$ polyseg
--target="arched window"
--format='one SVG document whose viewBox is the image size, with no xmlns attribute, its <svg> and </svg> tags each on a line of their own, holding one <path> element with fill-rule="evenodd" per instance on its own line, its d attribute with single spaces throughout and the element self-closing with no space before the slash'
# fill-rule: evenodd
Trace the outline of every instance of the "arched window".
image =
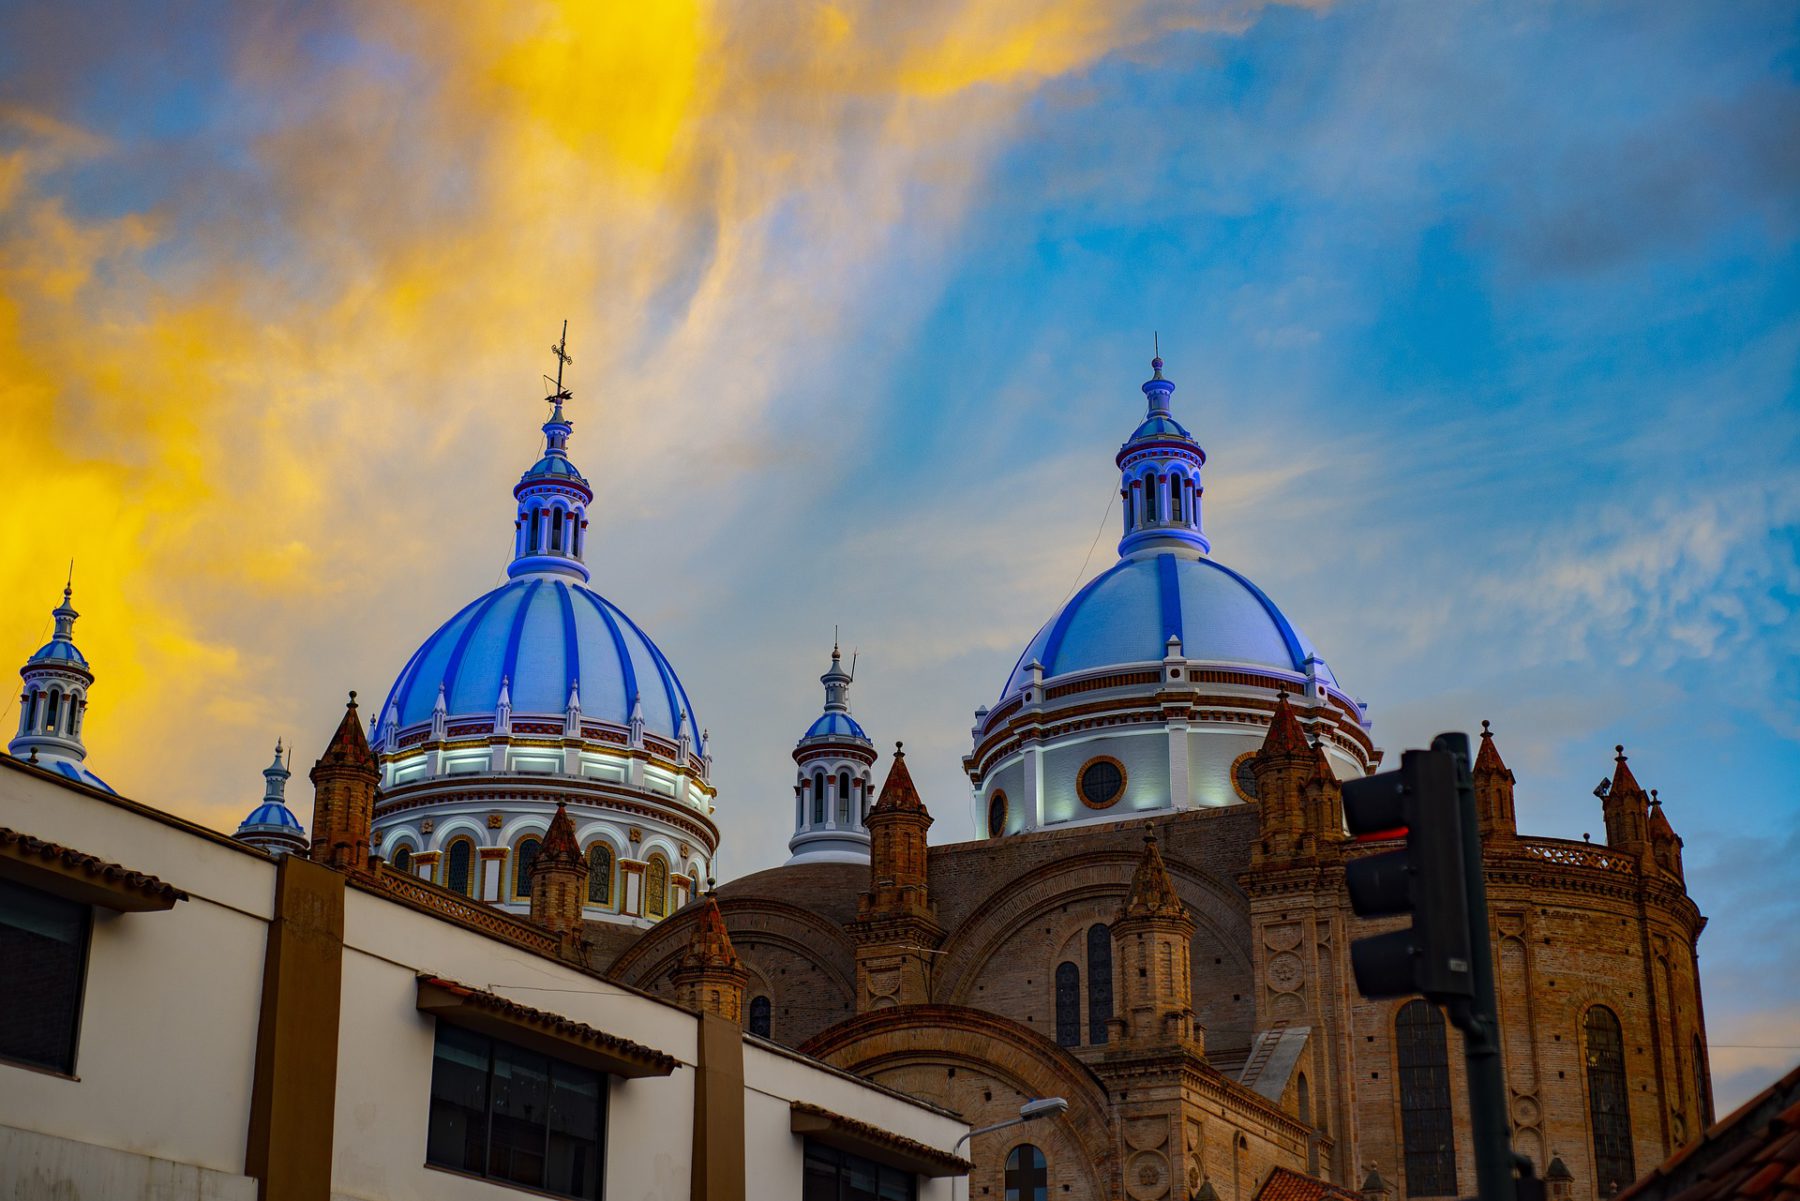
<svg viewBox="0 0 1800 1201">
<path fill-rule="evenodd" d="M 1440 1008 L 1422 999 L 1403 1005 L 1396 1018 L 1396 1045 L 1401 1100 L 1405 1191 L 1408 1197 L 1455 1196 L 1456 1173 L 1445 1020 Z"/>
<path fill-rule="evenodd" d="M 666 860 L 659 854 L 653 854 L 649 860 L 646 872 L 646 915 L 654 917 L 664 917 L 667 904 L 668 884 L 668 866 Z"/>
<path fill-rule="evenodd" d="M 81 706 L 79 696 L 72 692 L 68 698 L 66 721 L 67 734 L 74 736 L 77 732 L 77 724 Z"/>
<path fill-rule="evenodd" d="M 394 867 L 398 870 L 404 872 L 410 872 L 412 865 L 412 857 L 413 851 L 410 845 L 402 843 L 395 850 L 392 861 Z"/>
<path fill-rule="evenodd" d="M 1108 1042 L 1107 1024 L 1113 1015 L 1113 997 L 1112 944 L 1109 927 L 1104 924 L 1097 924 L 1089 928 L 1087 935 L 1089 1034 L 1089 1044 L 1102 1045 Z"/>
<path fill-rule="evenodd" d="M 467 895 L 471 894 L 473 843 L 468 838 L 459 838 L 451 843 L 446 859 L 445 885 L 452 890 Z"/>
<path fill-rule="evenodd" d="M 33 691 L 31 708 L 30 727 L 33 731 L 37 729 L 41 720 L 45 698 L 45 693 L 41 691 Z"/>
<path fill-rule="evenodd" d="M 1302 1123 L 1310 1126 L 1315 1124 L 1312 1117 L 1310 1091 L 1308 1080 L 1304 1073 L 1299 1073 L 1296 1080 L 1296 1095 L 1297 1115 Z"/>
<path fill-rule="evenodd" d="M 1699 1107 L 1703 1127 L 1710 1127 L 1714 1120 L 1712 1098 L 1706 1083 L 1703 1054 L 1703 1048 L 1700 1036 L 1697 1032 L 1692 1039 L 1692 1066 L 1695 1092 Z"/>
<path fill-rule="evenodd" d="M 858 796 L 859 800 L 859 819 L 861 824 L 866 827 L 870 803 L 869 798 L 870 787 L 868 779 L 864 777 L 859 780 Z"/>
<path fill-rule="evenodd" d="M 1124 510 L 1124 525 L 1128 531 L 1132 528 L 1134 519 L 1134 498 L 1132 489 L 1128 487 L 1122 491 Z"/>
<path fill-rule="evenodd" d="M 1006 1160 L 1004 1181 L 1005 1201 L 1048 1201 L 1048 1176 L 1046 1159 L 1040 1149 L 1030 1144 L 1022 1144 L 1012 1149 Z"/>
<path fill-rule="evenodd" d="M 1000 837 L 1004 833 L 1008 814 L 1008 800 L 1003 790 L 996 790 L 990 798 L 988 809 L 987 832 L 990 838 Z"/>
<path fill-rule="evenodd" d="M 1586 1062 L 1591 1129 L 1598 1196 L 1609 1197 L 1636 1180 L 1621 1026 L 1615 1013 L 1603 1005 L 1588 1009 L 1584 1023 Z"/>
<path fill-rule="evenodd" d="M 847 770 L 840 772 L 838 779 L 838 791 L 836 803 L 837 813 L 837 820 L 840 825 L 848 825 L 850 820 L 850 800 L 851 778 Z"/>
<path fill-rule="evenodd" d="M 540 523 L 542 510 L 533 505 L 530 515 L 528 553 L 536 554 L 540 549 L 539 539 L 540 535 Z"/>
<path fill-rule="evenodd" d="M 1172 520 L 1178 522 L 1183 520 L 1183 478 L 1178 475 L 1170 475 L 1170 515 Z"/>
<path fill-rule="evenodd" d="M 518 845 L 514 858 L 514 896 L 527 899 L 531 894 L 531 872 L 540 848 L 540 841 L 534 838 L 527 838 Z"/>
<path fill-rule="evenodd" d="M 1144 519 L 1146 523 L 1155 523 L 1158 519 L 1158 498 L 1157 477 L 1153 475 L 1145 475 L 1143 482 L 1144 508 Z"/>
<path fill-rule="evenodd" d="M 817 827 L 825 823 L 825 776 L 821 772 L 814 775 L 812 783 L 813 794 L 812 803 L 812 824 Z"/>
<path fill-rule="evenodd" d="M 748 1030 L 751 1034 L 770 1039 L 772 1026 L 772 1003 L 768 996 L 757 996 L 752 999 L 749 1006 Z"/>
<path fill-rule="evenodd" d="M 607 844 L 597 842 L 590 847 L 588 854 L 589 877 L 588 882 L 588 904 L 610 905 L 612 901 L 614 858 L 611 848 Z"/>
<path fill-rule="evenodd" d="M 1055 1008 L 1056 1042 L 1062 1046 L 1072 1047 L 1080 1044 L 1079 994 L 1080 990 L 1079 970 L 1074 963 L 1064 961 L 1055 969 Z"/>
<path fill-rule="evenodd" d="M 584 548 L 584 540 L 585 522 L 582 518 L 581 512 L 578 510 L 571 514 L 570 520 L 573 531 L 572 540 L 574 557 L 580 558 Z"/>
<path fill-rule="evenodd" d="M 551 546 L 554 551 L 561 552 L 563 544 L 563 511 L 558 508 L 552 510 L 551 537 Z"/>
<path fill-rule="evenodd" d="M 59 712 L 59 706 L 62 694 L 59 689 L 51 689 L 48 698 L 46 725 L 47 731 L 53 733 L 57 732 Z"/>
</svg>

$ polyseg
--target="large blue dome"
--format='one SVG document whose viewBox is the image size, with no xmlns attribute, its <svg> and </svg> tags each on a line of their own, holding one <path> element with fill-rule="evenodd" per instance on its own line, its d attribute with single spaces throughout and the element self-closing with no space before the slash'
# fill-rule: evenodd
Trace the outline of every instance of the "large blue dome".
<svg viewBox="0 0 1800 1201">
<path fill-rule="evenodd" d="M 1078 591 L 1031 641 L 1017 663 L 1002 694 L 1002 701 L 1020 691 L 1027 680 L 1027 666 L 1035 660 L 1042 665 L 1045 678 L 1120 664 L 1162 660 L 1171 634 L 1181 639 L 1183 657 L 1192 660 L 1259 665 L 1303 673 L 1314 648 L 1259 588 L 1242 575 L 1210 559 L 1187 553 L 1165 551 L 1126 557 Z M 1322 679 L 1335 684 L 1321 662 L 1318 668 Z"/>
<path fill-rule="evenodd" d="M 494 713 L 502 682 L 506 678 L 514 714 L 563 714 L 573 682 L 578 682 L 583 715 L 623 726 L 629 723 L 634 698 L 640 700 L 646 732 L 675 740 L 683 711 L 688 715 L 687 731 L 701 754 L 701 728 L 683 688 L 665 656 L 628 616 L 594 591 L 567 577 L 527 574 L 473 601 L 433 633 L 404 666 L 381 711 L 385 723 L 395 711 L 400 727 L 430 720 L 441 683 L 450 715 Z"/>
</svg>

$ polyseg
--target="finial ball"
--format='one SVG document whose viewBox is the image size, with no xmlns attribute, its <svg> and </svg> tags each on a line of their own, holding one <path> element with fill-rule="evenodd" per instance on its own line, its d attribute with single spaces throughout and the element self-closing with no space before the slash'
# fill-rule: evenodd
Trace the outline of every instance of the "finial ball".
<svg viewBox="0 0 1800 1201">
<path fill-rule="evenodd" d="M 349 690 L 348 695 L 348 702 L 347 707 L 354 707 L 357 695 L 356 690 Z"/>
</svg>

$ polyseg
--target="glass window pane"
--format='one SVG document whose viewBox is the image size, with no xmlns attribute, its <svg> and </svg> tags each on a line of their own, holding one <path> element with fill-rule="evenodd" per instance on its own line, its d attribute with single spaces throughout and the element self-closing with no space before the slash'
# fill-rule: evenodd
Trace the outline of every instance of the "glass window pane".
<svg viewBox="0 0 1800 1201">
<path fill-rule="evenodd" d="M 577 1198 L 597 1198 L 602 1154 L 601 1132 L 606 1080 L 602 1075 L 563 1064 L 553 1062 L 548 1155 L 544 1189 Z"/>
<path fill-rule="evenodd" d="M 917 1178 L 911 1173 L 883 1165 L 880 1170 L 880 1201 L 916 1201 L 916 1190 Z"/>
<path fill-rule="evenodd" d="M 1440 1008 L 1421 999 L 1407 1003 L 1396 1017 L 1396 1047 L 1401 1097 L 1405 1192 L 1408 1197 L 1454 1196 L 1457 1192 L 1453 1118 L 1450 1095 L 1446 1024 Z"/>
<path fill-rule="evenodd" d="M 844 1166 L 845 1187 L 843 1194 L 845 1201 L 877 1201 L 878 1169 L 875 1163 L 857 1156 L 846 1155 Z"/>
<path fill-rule="evenodd" d="M 839 1155 L 832 1149 L 808 1140 L 805 1145 L 805 1158 L 802 1201 L 839 1201 L 838 1169 Z"/>
<path fill-rule="evenodd" d="M 0 881 L 0 964 L 4 964 L 8 987 L 0 991 L 0 1056 L 62 1072 L 73 1073 L 88 929 L 88 907 L 5 881 Z"/>
<path fill-rule="evenodd" d="M 502 1043 L 496 1043 L 491 1086 L 491 1115 L 488 1175 L 492 1178 L 539 1187 L 543 1184 L 547 1143 L 549 1100 L 548 1062 L 543 1056 Z"/>
<path fill-rule="evenodd" d="M 483 1174 L 486 1168 L 488 1078 L 490 1062 L 490 1039 L 450 1026 L 439 1024 L 434 1058 L 428 1132 L 427 1163 Z"/>
</svg>

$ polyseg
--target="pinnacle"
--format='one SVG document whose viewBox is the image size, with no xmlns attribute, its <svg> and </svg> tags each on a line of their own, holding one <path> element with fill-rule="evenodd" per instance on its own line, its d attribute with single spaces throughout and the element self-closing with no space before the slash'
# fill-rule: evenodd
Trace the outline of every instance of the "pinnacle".
<svg viewBox="0 0 1800 1201">
<path fill-rule="evenodd" d="M 559 803 L 539 850 L 539 863 L 546 863 L 560 861 L 579 863 L 583 861 L 575 835 L 573 824 L 563 804 Z"/>
<path fill-rule="evenodd" d="M 1619 744 L 1616 748 L 1616 767 L 1609 796 L 1616 798 L 1629 792 L 1644 796 L 1644 791 L 1636 780 L 1628 765 L 1623 746 Z"/>
<path fill-rule="evenodd" d="M 1284 690 L 1278 696 L 1277 704 L 1271 716 L 1269 730 L 1261 750 L 1264 755 L 1285 755 L 1302 756 L 1308 753 L 1309 745 L 1292 707 L 1288 701 L 1287 694 Z"/>
<path fill-rule="evenodd" d="M 356 694 L 351 691 L 344 715 L 316 766 L 349 766 L 373 771 L 377 769 L 377 760 L 369 745 L 357 713 Z"/>
<path fill-rule="evenodd" d="M 1475 775 L 1491 774 L 1496 775 L 1504 775 L 1507 770 L 1495 745 L 1488 720 L 1483 720 L 1480 744 L 1472 770 Z"/>
<path fill-rule="evenodd" d="M 896 747 L 891 768 L 881 790 L 878 800 L 871 813 L 896 811 L 911 812 L 923 812 L 925 808 L 905 764 L 905 756 L 900 743 L 896 743 Z"/>
<path fill-rule="evenodd" d="M 1122 916 L 1185 916 L 1185 910 L 1168 875 L 1153 832 L 1146 834 L 1144 853 L 1134 874 Z"/>
<path fill-rule="evenodd" d="M 732 942 L 714 893 L 708 892 L 701 898 L 690 935 L 687 949 L 683 955 L 684 965 L 733 968 L 741 967 L 741 962 Z"/>
</svg>

